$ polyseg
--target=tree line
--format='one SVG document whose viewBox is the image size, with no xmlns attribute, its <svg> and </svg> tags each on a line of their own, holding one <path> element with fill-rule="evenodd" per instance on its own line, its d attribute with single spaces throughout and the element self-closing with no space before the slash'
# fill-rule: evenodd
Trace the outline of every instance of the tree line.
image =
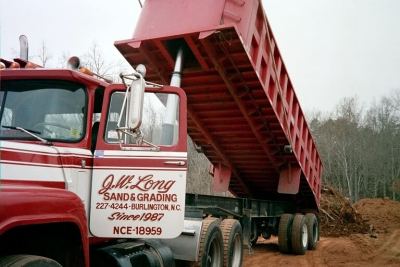
<svg viewBox="0 0 400 267">
<path fill-rule="evenodd" d="M 120 58 L 113 61 L 107 59 L 100 45 L 95 42 L 87 49 L 85 53 L 79 55 L 65 51 L 56 56 L 51 52 L 45 41 L 42 41 L 41 46 L 29 55 L 29 60 L 45 68 L 67 68 L 67 61 L 72 56 L 79 56 L 82 66 L 103 77 L 115 82 L 120 81 L 119 76 L 121 72 L 124 73 L 129 72 L 131 68 L 128 63 Z M 19 53 L 15 48 L 10 51 L 14 58 L 19 58 Z"/>
<path fill-rule="evenodd" d="M 324 115 L 320 112 L 315 112 L 309 119 L 311 130 L 316 141 L 318 149 L 324 165 L 323 182 L 338 189 L 353 201 L 357 201 L 361 198 L 389 198 L 395 200 L 400 200 L 400 90 L 395 90 L 390 95 L 382 97 L 366 108 L 360 105 L 357 97 L 343 98 L 332 113 Z"/>
</svg>

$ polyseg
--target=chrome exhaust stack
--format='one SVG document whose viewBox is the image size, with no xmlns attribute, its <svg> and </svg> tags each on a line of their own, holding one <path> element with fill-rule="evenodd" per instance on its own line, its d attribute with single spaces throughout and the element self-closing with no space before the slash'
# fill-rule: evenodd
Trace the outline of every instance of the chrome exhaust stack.
<svg viewBox="0 0 400 267">
<path fill-rule="evenodd" d="M 175 143 L 174 137 L 176 136 L 175 131 L 177 131 L 176 127 L 177 111 L 178 113 L 179 100 L 178 96 L 173 94 L 169 94 L 167 99 L 166 106 L 166 115 L 163 122 L 162 128 L 162 132 L 161 143 L 164 145 L 171 145 Z M 183 64 L 184 55 L 183 54 L 183 49 L 182 47 L 178 49 L 173 73 L 172 74 L 170 85 L 176 87 L 180 87 L 181 83 Z"/>
<path fill-rule="evenodd" d="M 28 44 L 28 40 L 26 36 L 25 35 L 21 35 L 19 36 L 20 48 L 20 58 L 26 61 L 28 61 L 28 48 L 29 50 Z"/>
</svg>

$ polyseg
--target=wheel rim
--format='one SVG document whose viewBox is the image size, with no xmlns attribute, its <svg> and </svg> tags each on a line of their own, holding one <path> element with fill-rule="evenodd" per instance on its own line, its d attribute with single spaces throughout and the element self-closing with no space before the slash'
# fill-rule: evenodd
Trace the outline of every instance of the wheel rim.
<svg viewBox="0 0 400 267">
<path fill-rule="evenodd" d="M 231 266 L 234 267 L 240 267 L 241 263 L 242 253 L 243 252 L 242 247 L 242 243 L 241 238 L 239 234 L 236 234 L 234 238 L 233 245 L 233 256 Z"/>
<path fill-rule="evenodd" d="M 308 240 L 308 236 L 307 225 L 305 224 L 304 223 L 301 230 L 302 238 L 302 243 L 303 247 L 307 247 Z"/>
<path fill-rule="evenodd" d="M 221 253 L 221 245 L 218 241 L 217 238 L 214 238 L 211 243 L 208 250 L 206 264 L 207 267 L 220 267 L 220 260 L 222 256 Z"/>
</svg>

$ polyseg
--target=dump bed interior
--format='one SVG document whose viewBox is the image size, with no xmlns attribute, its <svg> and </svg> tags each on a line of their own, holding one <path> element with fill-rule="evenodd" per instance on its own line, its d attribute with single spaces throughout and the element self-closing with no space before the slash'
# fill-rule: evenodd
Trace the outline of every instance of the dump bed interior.
<svg viewBox="0 0 400 267">
<path fill-rule="evenodd" d="M 133 67 L 141 62 L 147 66 L 147 80 L 168 85 L 173 68 L 175 55 L 178 47 L 184 47 L 185 55 L 182 87 L 188 96 L 188 133 L 213 164 L 222 164 L 231 168 L 232 174 L 229 189 L 236 196 L 264 199 L 289 199 L 306 208 L 314 208 L 319 205 L 322 164 L 276 43 L 259 0 L 162 0 L 146 0 L 132 40 L 116 41 L 116 46 Z"/>
</svg>

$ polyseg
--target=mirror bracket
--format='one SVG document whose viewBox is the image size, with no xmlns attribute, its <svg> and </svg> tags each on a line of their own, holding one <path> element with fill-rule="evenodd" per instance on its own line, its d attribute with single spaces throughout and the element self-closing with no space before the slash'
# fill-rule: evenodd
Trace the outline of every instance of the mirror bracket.
<svg viewBox="0 0 400 267">
<path fill-rule="evenodd" d="M 141 131 L 138 129 L 133 132 L 130 131 L 129 128 L 120 127 L 116 129 L 118 136 L 120 146 L 121 150 L 126 150 L 133 151 L 131 150 L 142 151 L 160 151 L 160 147 L 152 143 L 145 140 L 144 139 Z M 128 142 L 124 142 L 124 140 L 123 136 L 129 136 L 135 140 L 135 144 L 129 145 Z M 148 146 L 143 146 L 143 144 L 147 145 Z"/>
</svg>

